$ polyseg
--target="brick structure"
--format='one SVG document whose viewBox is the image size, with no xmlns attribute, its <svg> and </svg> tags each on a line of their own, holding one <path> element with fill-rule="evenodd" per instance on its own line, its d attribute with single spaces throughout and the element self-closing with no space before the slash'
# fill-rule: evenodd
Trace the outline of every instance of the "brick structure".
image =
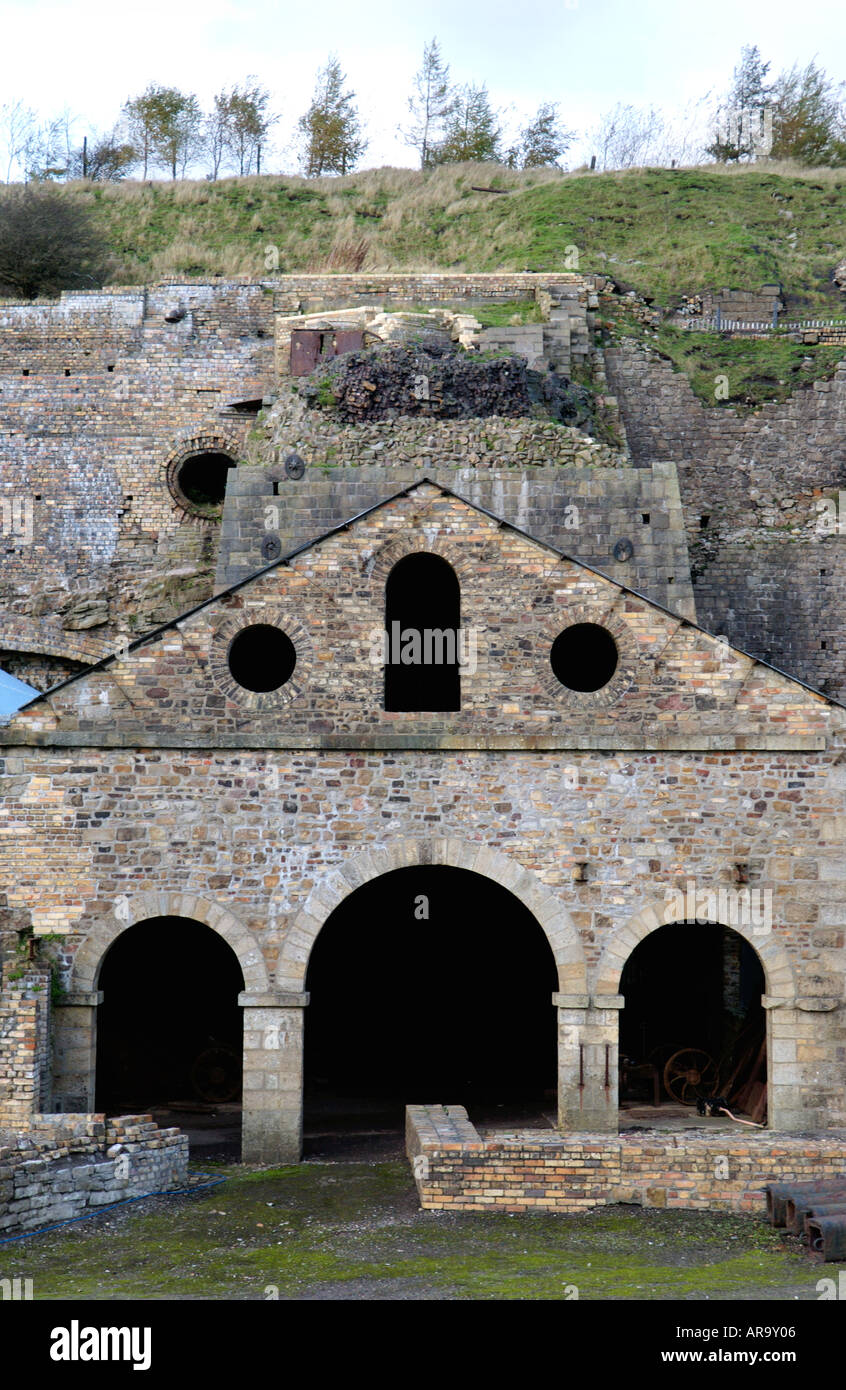
<svg viewBox="0 0 846 1390">
<path fill-rule="evenodd" d="M 69 504 L 65 480 L 89 478 L 89 557 L 78 564 L 103 592 L 69 595 L 77 622 L 108 602 L 108 621 L 70 630 L 46 585 L 69 586 L 46 528 L 17 549 L 8 600 L 9 650 L 32 601 L 67 635 L 66 660 L 89 662 L 0 727 L 0 867 L 6 952 L 25 928 L 41 939 L 58 975 L 50 1056 L 18 1083 L 19 1040 L 36 1043 L 41 1020 L 4 983 L 3 1004 L 15 1044 L 0 1044 L 0 1110 L 33 1127 L 49 1087 L 54 1112 L 95 1113 L 110 965 L 130 940 L 163 941 L 153 962 L 162 994 L 146 1001 L 153 1039 L 159 1014 L 189 1012 L 193 993 L 170 988 L 168 935 L 189 921 L 224 943 L 241 977 L 244 1157 L 258 1162 L 297 1161 L 302 1145 L 304 1046 L 311 960 L 331 920 L 359 895 L 405 870 L 457 870 L 504 892 L 487 950 L 514 959 L 512 1004 L 534 985 L 520 974 L 509 914 L 526 914 L 554 965 L 555 983 L 535 1006 L 554 1022 L 555 1101 L 553 1205 L 613 1199 L 626 1188 L 693 1205 L 751 1201 L 759 1156 L 775 1164 L 780 1136 L 817 1135 L 808 1147 L 785 1150 L 803 1172 L 836 1166 L 846 1122 L 844 706 L 699 626 L 685 556 L 685 446 L 659 433 L 662 403 L 633 410 L 633 356 L 611 363 L 633 455 L 541 421 L 388 421 L 356 429 L 318 425 L 290 405 L 273 373 L 274 318 L 356 302 L 415 303 L 571 291 L 587 326 L 596 286 L 577 277 L 286 277 L 264 285 L 164 286 L 125 302 L 125 378 L 137 382 L 122 461 L 74 473 L 73 407 L 67 397 L 61 442 L 34 436 L 37 413 L 15 417 L 34 437 L 30 463 L 44 503 Z M 762 978 L 770 1150 L 739 1140 L 736 1187 L 707 1184 L 707 1157 L 690 1188 L 680 1169 L 712 1151 L 617 1136 L 621 979 L 636 950 L 668 925 L 700 917 L 717 931 L 730 927 Z M 458 702 L 392 706 L 374 644 L 387 625 L 389 587 L 411 556 L 455 585 L 474 660 L 460 670 Z M 218 517 L 176 500 L 179 466 L 202 450 L 233 461 Z M 769 904 L 766 921 L 678 910 L 689 883 L 719 903 L 742 882 Z M 421 927 L 418 956 L 439 969 L 424 1028 L 437 1033 L 453 950 Z M 609 666 L 584 682 L 554 659 L 560 644 L 592 643 L 576 661 Z M 535 1144 L 521 1136 L 497 1187 L 520 1186 Z M 281 402 L 258 422 L 243 418 L 275 388 Z M 284 673 L 264 680 L 270 650 L 284 650 Z M 98 448 L 116 453 L 118 416 L 113 414 Z M 461 1177 L 445 1173 L 441 1187 L 461 1204 Z M 113 501 L 132 484 L 132 513 L 118 516 Z M 474 1178 L 495 1204 L 500 1197 L 483 1172 Z M 739 980 L 724 960 L 729 1003 Z M 304 476 L 284 463 L 302 449 Z"/>
<path fill-rule="evenodd" d="M 422 1207 L 430 1210 L 527 1212 L 545 1210 L 574 1213 L 619 1201 L 649 1207 L 734 1211 L 761 1214 L 766 1182 L 828 1180 L 846 1173 L 846 1147 L 841 1139 L 815 1141 L 787 1136 L 758 1135 L 750 1139 L 731 1133 L 632 1133 L 610 1141 L 606 1135 L 563 1136 L 531 1132 L 497 1135 L 483 1140 L 460 1107 L 408 1106 L 406 1144 Z"/>
</svg>

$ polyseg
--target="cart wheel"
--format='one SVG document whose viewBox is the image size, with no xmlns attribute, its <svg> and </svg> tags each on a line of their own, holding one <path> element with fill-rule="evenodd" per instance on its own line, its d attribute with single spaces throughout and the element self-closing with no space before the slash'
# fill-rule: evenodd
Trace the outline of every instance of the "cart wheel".
<svg viewBox="0 0 846 1390">
<path fill-rule="evenodd" d="M 239 1070 L 237 1053 L 231 1048 L 216 1046 L 207 1049 L 199 1055 L 192 1067 L 191 1080 L 197 1094 L 201 1099 L 211 1103 L 221 1103 L 235 1099 L 239 1089 Z"/>
<path fill-rule="evenodd" d="M 669 1058 L 664 1069 L 664 1083 L 667 1093 L 676 1101 L 686 1105 L 693 1105 L 698 1098 L 714 1095 L 718 1088 L 718 1069 L 710 1054 L 701 1049 L 683 1048 Z"/>
</svg>

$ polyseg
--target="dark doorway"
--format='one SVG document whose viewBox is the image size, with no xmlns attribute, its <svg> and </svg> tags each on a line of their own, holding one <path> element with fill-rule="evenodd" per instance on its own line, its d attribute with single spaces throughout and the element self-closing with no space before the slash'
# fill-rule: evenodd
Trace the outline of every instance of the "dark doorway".
<svg viewBox="0 0 846 1390">
<path fill-rule="evenodd" d="M 439 712 L 459 711 L 461 706 L 459 652 L 460 606 L 460 584 L 452 567 L 439 556 L 424 552 L 406 556 L 393 567 L 386 583 L 385 624 L 387 647 L 385 670 L 384 705 L 386 711 Z"/>
<path fill-rule="evenodd" d="M 543 930 L 525 906 L 502 886 L 470 871 L 442 866 L 418 866 L 387 873 L 354 892 L 330 916 L 314 945 L 308 970 L 305 1045 L 306 1154 L 331 1153 L 333 1136 L 346 1153 L 352 1135 L 387 1136 L 385 1142 L 400 1151 L 405 1107 L 409 1103 L 465 1104 L 473 1122 L 537 1123 L 555 1110 L 556 1067 L 556 1016 L 551 997 L 558 986 L 555 961 Z"/>
<path fill-rule="evenodd" d="M 698 1099 L 722 1094 L 734 1108 L 746 1114 L 766 1103 L 765 1014 L 760 1001 L 766 987 L 763 968 L 755 950 L 736 930 L 717 924 L 701 924 L 691 921 L 662 926 L 644 939 L 631 954 L 621 975 L 620 992 L 626 1001 L 620 1017 L 621 1100 L 631 1100 L 641 1093 L 651 1099 L 653 1084 L 658 1080 L 661 1101 L 695 1107 Z M 652 1065 L 655 1077 L 646 1069 Z"/>
<path fill-rule="evenodd" d="M 244 986 L 241 968 L 233 951 L 218 934 L 203 924 L 184 918 L 162 917 L 136 924 L 118 937 L 103 960 L 98 987 L 105 995 L 97 1019 L 96 1109 L 112 1114 L 167 1110 L 214 1119 L 217 1114 L 240 1121 L 242 1054 L 242 1011 L 236 1000 Z"/>
</svg>

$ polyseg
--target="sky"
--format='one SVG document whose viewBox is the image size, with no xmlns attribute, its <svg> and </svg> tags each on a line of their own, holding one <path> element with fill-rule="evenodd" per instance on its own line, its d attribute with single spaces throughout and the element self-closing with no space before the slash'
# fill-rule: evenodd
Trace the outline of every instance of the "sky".
<svg viewBox="0 0 846 1390">
<path fill-rule="evenodd" d="M 622 103 L 677 112 L 709 91 L 724 92 L 743 44 L 757 44 L 772 72 L 816 58 L 833 77 L 846 77 L 846 5 L 843 0 L 637 0 L 432 0 L 424 4 L 370 0 L 363 6 L 344 0 L 286 3 L 263 0 L 148 0 L 121 8 L 112 0 L 0 0 L 0 106 L 19 100 L 46 116 L 69 110 L 79 135 L 113 127 L 124 101 L 153 83 L 193 92 L 207 108 L 216 92 L 253 74 L 271 93 L 271 107 L 281 115 L 275 147 L 264 163 L 265 172 L 295 171 L 294 126 L 309 103 L 317 71 L 332 52 L 339 57 L 371 140 L 360 167 L 416 164 L 415 154 L 397 132 L 406 119 L 406 100 L 426 42 L 436 35 L 455 82 L 486 84 L 493 105 L 506 110 L 511 126 L 523 125 L 543 101 L 559 102 L 564 125 L 580 134 L 565 160 L 572 167 L 590 155 L 590 133 L 603 113 Z"/>
</svg>

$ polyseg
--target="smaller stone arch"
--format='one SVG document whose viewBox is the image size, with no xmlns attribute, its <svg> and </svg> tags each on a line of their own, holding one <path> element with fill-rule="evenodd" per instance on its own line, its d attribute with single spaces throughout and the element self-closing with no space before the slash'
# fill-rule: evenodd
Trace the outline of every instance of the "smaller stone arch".
<svg viewBox="0 0 846 1390">
<path fill-rule="evenodd" d="M 418 865 L 438 865 L 463 868 L 494 880 L 517 897 L 537 920 L 548 940 L 557 965 L 560 991 L 577 995 L 586 991 L 586 970 L 582 941 L 566 907 L 535 874 L 501 852 L 478 843 L 445 837 L 428 839 L 399 839 L 361 852 L 342 865 L 328 872 L 311 894 L 288 928 L 281 950 L 277 974 L 277 990 L 303 993 L 311 950 L 322 927 L 338 904 L 363 884 L 393 870 Z"/>
<path fill-rule="evenodd" d="M 604 947 L 596 972 L 594 995 L 607 997 L 617 995 L 624 966 L 638 944 L 647 936 L 662 926 L 669 925 L 679 920 L 679 914 L 674 904 L 665 897 L 653 899 L 639 909 L 630 920 L 615 931 Z M 768 996 L 792 1001 L 796 993 L 795 974 L 787 951 L 772 931 L 760 937 L 747 927 L 732 925 L 732 930 L 745 939 L 759 957 L 764 971 Z M 699 900 L 709 891 L 700 887 L 696 890 Z M 717 898 L 719 888 L 711 890 Z"/>
<path fill-rule="evenodd" d="M 81 994 L 95 991 L 102 963 L 109 948 L 124 931 L 142 921 L 159 917 L 182 917 L 205 924 L 224 939 L 237 957 L 243 974 L 245 988 L 249 993 L 266 994 L 269 989 L 268 974 L 263 954 L 253 935 L 230 910 L 192 893 L 146 891 L 130 896 L 122 895 L 115 899 L 112 911 L 101 918 L 86 934 L 74 957 L 69 984 L 70 994 Z"/>
</svg>

